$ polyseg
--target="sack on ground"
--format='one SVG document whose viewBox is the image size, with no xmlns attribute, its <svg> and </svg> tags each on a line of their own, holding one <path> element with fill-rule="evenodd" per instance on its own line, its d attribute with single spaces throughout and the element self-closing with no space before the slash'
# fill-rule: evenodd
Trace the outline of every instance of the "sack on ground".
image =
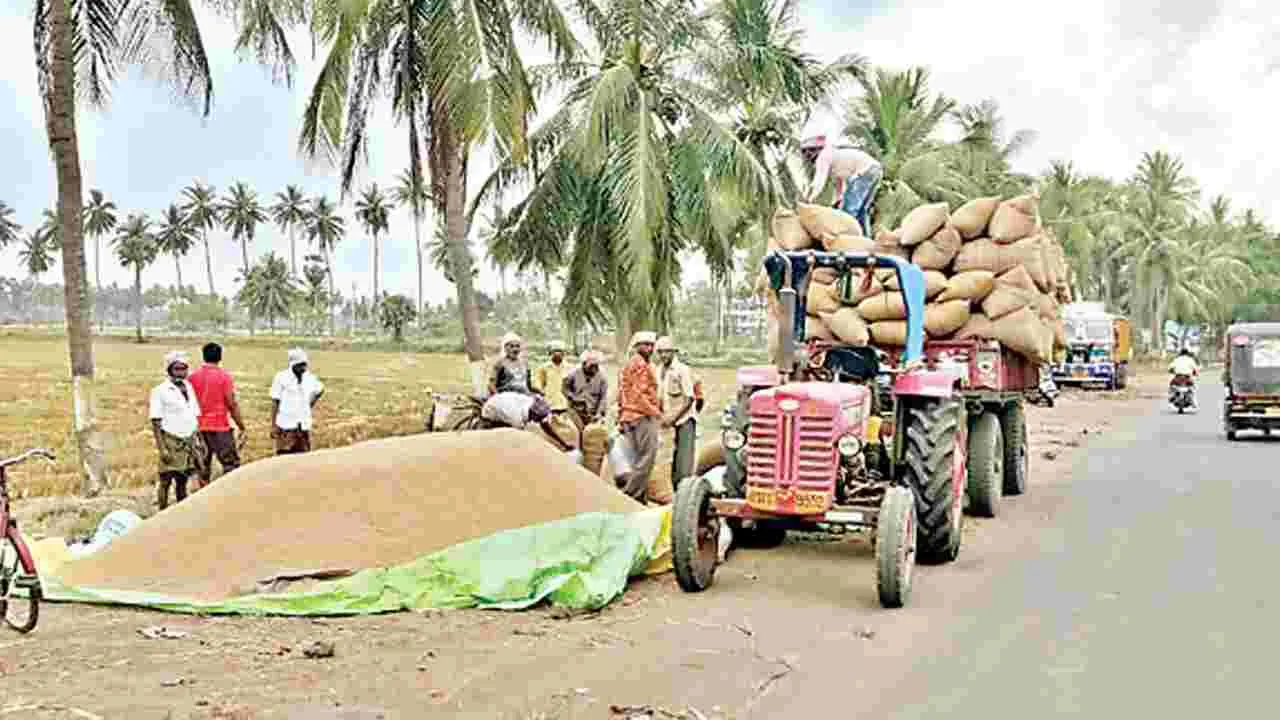
<svg viewBox="0 0 1280 720">
<path fill-rule="evenodd" d="M 949 210 L 946 202 L 918 206 L 906 215 L 898 232 L 900 244 L 905 247 L 910 247 L 920 244 L 931 237 L 946 224 L 949 218 Z"/>
<path fill-rule="evenodd" d="M 803 228 L 811 238 L 820 238 L 825 235 L 862 234 L 861 226 L 853 216 L 841 210 L 826 206 L 801 203 L 797 203 L 797 214 Z"/>
<path fill-rule="evenodd" d="M 926 305 L 925 310 L 924 324 L 926 332 L 931 338 L 944 338 L 955 332 L 965 325 L 971 314 L 969 301 L 962 299 L 958 299 L 943 303 Z"/>
<path fill-rule="evenodd" d="M 876 247 L 875 241 L 864 237 L 859 233 L 845 233 L 836 235 L 825 233 L 821 236 L 823 248 L 830 252 L 872 253 Z"/>
<path fill-rule="evenodd" d="M 609 438 L 607 427 L 600 423 L 593 423 L 586 426 L 582 431 L 583 466 L 595 475 L 599 473 L 605 456 L 608 450 Z"/>
<path fill-rule="evenodd" d="M 912 254 L 912 262 L 926 270 L 942 270 L 949 266 L 960 250 L 962 244 L 962 240 L 958 232 L 951 226 L 944 226 L 928 239 L 917 246 Z"/>
<path fill-rule="evenodd" d="M 535 399 L 533 395 L 514 392 L 502 392 L 494 395 L 487 399 L 481 409 L 481 416 L 488 421 L 501 423 L 514 428 L 524 428 L 527 422 L 529 411 Z"/>
<path fill-rule="evenodd" d="M 807 292 L 806 305 L 806 310 L 809 314 L 813 314 L 834 312 L 840 308 L 840 300 L 837 286 L 816 282 L 811 279 Z"/>
<path fill-rule="evenodd" d="M 957 273 L 978 270 L 985 270 L 1000 274 L 1020 265 L 1024 266 L 1038 287 L 1045 288 L 1047 282 L 1044 270 L 1044 258 L 1039 238 L 1030 238 L 1006 245 L 997 244 L 992 239 L 980 239 L 964 244 L 954 262 L 954 268 Z"/>
<path fill-rule="evenodd" d="M 1037 202 L 1032 195 L 1024 195 L 1005 201 L 999 205 L 991 219 L 989 227 L 989 236 L 998 243 L 1011 243 L 1032 236 L 1036 232 L 1038 224 L 1037 211 Z"/>
<path fill-rule="evenodd" d="M 660 432 L 660 441 L 653 469 L 648 479 L 646 501 L 664 505 L 671 503 L 674 497 L 672 474 L 673 468 L 672 464 L 675 444 L 673 429 L 665 429 Z"/>
<path fill-rule="evenodd" d="M 869 329 L 873 341 L 877 346 L 890 347 L 905 347 L 907 337 L 907 324 L 905 320 L 891 320 L 871 323 Z"/>
<path fill-rule="evenodd" d="M 992 331 L 994 338 L 1011 350 L 1031 359 L 1047 362 L 1051 353 L 1045 353 L 1045 326 L 1035 311 L 1028 306 L 992 322 Z"/>
<path fill-rule="evenodd" d="M 1034 301 L 1034 295 L 1029 291 L 1014 287 L 997 287 L 982 301 L 981 306 L 985 315 L 993 320 L 999 319 L 1009 314 L 1026 307 Z"/>
<path fill-rule="evenodd" d="M 720 438 L 717 434 L 713 439 L 699 447 L 696 455 L 695 468 L 696 475 L 700 477 L 716 467 L 725 464 L 725 451 Z"/>
<path fill-rule="evenodd" d="M 869 338 L 869 332 L 865 321 L 854 308 L 846 307 L 834 313 L 825 314 L 820 317 L 833 335 L 842 342 L 850 345 L 859 346 L 867 345 Z"/>
<path fill-rule="evenodd" d="M 811 241 L 796 212 L 786 208 L 779 208 L 775 213 L 772 220 L 772 225 L 773 238 L 782 249 L 789 250 L 799 250 L 809 248 Z"/>
<path fill-rule="evenodd" d="M 834 336 L 821 318 L 810 315 L 806 315 L 805 326 L 805 339 L 821 339 L 829 342 L 834 340 Z"/>
<path fill-rule="evenodd" d="M 968 320 L 955 334 L 956 339 L 967 339 L 974 338 L 988 340 L 994 338 L 994 331 L 992 322 L 985 314 L 978 312 L 972 312 Z"/>
<path fill-rule="evenodd" d="M 864 300 L 857 305 L 857 313 L 865 320 L 872 323 L 881 321 L 902 320 L 906 318 L 906 307 L 900 292 L 886 292 Z"/>
<path fill-rule="evenodd" d="M 547 443 L 557 450 L 566 452 L 581 449 L 581 438 L 577 427 L 565 413 L 549 415 L 546 425 L 555 434 L 555 438 L 549 437 L 547 430 L 538 424 L 525 427 L 543 438 Z"/>
<path fill-rule="evenodd" d="M 981 270 L 975 270 L 957 274 L 951 277 L 942 293 L 937 298 L 937 302 L 944 302 L 955 299 L 964 299 L 974 302 L 982 301 L 993 289 L 995 275 L 991 271 Z"/>
<path fill-rule="evenodd" d="M 996 209 L 1000 202 L 999 197 L 976 198 L 958 208 L 950 217 L 950 224 L 955 227 L 963 239 L 970 240 L 980 237 L 984 234 Z"/>
</svg>

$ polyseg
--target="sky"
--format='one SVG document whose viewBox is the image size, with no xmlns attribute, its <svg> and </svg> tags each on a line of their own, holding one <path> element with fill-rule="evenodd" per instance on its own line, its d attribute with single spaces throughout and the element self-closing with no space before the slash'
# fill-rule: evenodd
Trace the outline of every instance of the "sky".
<svg viewBox="0 0 1280 720">
<path fill-rule="evenodd" d="M 879 66 L 929 66 L 933 89 L 968 104 L 991 98 L 999 102 L 1010 129 L 1034 128 L 1037 140 L 1014 162 L 1018 169 L 1039 174 L 1053 160 L 1070 160 L 1080 171 L 1122 179 L 1131 175 L 1143 152 L 1164 149 L 1180 156 L 1207 196 L 1222 193 L 1269 218 L 1279 217 L 1280 146 L 1272 144 L 1266 100 L 1280 92 L 1280 18 L 1263 3 L 1243 1 L 1076 0 L 1066 3 L 989 0 L 884 3 L 877 0 L 802 0 L 799 13 L 808 36 L 804 48 L 822 60 L 857 51 Z M 320 64 L 303 35 L 294 36 L 301 63 L 293 88 L 273 84 L 266 70 L 234 53 L 234 30 L 222 20 L 201 12 L 202 28 L 214 70 L 215 96 L 212 115 L 206 119 L 172 99 L 169 89 L 135 70 L 120 78 L 106 111 L 82 110 L 78 119 L 85 192 L 100 187 L 126 214 L 141 211 L 155 218 L 196 178 L 224 189 L 237 179 L 247 181 L 266 202 L 291 182 L 311 194 L 339 195 L 335 171 L 305 162 L 295 148 L 304 101 Z M 55 181 L 37 92 L 30 36 L 30 0 L 0 0 L 0 198 L 16 209 L 16 220 L 31 229 L 55 199 Z M 382 286 L 412 296 L 416 281 L 411 219 L 402 209 L 391 216 L 391 235 L 382 239 Z M 370 159 L 358 182 L 389 186 L 405 166 L 403 131 L 392 123 L 384 104 L 373 125 Z M 350 230 L 335 256 L 337 285 L 346 293 L 370 291 L 370 245 L 352 218 L 350 202 L 342 208 Z M 227 232 L 212 233 L 216 289 L 231 292 L 241 257 Z M 288 239 L 273 226 L 262 226 L 251 252 L 287 252 Z M 439 304 L 454 291 L 439 272 L 428 267 L 426 299 Z M 205 288 L 202 253 L 196 251 L 183 262 L 184 281 Z M 145 283 L 173 284 L 173 260 L 164 259 L 147 270 Z M 129 272 L 104 256 L 103 283 L 131 283 Z M 838 117 L 820 112 L 807 130 L 838 134 Z M 0 275 L 20 275 L 14 248 L 0 251 Z M 489 156 L 480 152 L 471 165 L 473 190 L 488 172 Z M 480 285 L 491 291 L 498 285 L 496 272 L 484 265 Z"/>
</svg>

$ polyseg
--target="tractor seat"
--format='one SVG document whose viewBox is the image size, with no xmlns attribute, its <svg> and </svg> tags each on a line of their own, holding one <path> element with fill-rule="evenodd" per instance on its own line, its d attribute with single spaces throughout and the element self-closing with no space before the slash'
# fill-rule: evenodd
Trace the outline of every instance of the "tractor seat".
<svg viewBox="0 0 1280 720">
<path fill-rule="evenodd" d="M 861 346 L 849 346 L 833 345 L 825 350 L 826 356 L 823 362 L 823 367 L 832 372 L 837 372 L 843 377 L 859 382 L 866 382 L 876 378 L 879 373 L 879 362 L 875 350 L 869 347 Z"/>
</svg>

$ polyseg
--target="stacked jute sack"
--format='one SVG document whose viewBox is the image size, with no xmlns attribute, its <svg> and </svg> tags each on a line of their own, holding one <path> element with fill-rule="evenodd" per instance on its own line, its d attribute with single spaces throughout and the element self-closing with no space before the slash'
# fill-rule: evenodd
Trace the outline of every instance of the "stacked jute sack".
<svg viewBox="0 0 1280 720">
<path fill-rule="evenodd" d="M 910 260 L 924 271 L 926 286 L 925 330 L 930 339 L 990 338 L 1038 362 L 1050 362 L 1054 348 L 1066 341 L 1058 305 L 1071 297 L 1064 251 L 1055 238 L 1040 224 L 1036 197 L 1028 195 L 1002 201 L 997 197 L 972 200 L 951 213 L 946 203 L 926 204 L 911 211 L 897 230 L 879 232 L 874 239 L 864 237 L 854 217 L 833 208 L 802 204 L 794 211 L 782 208 L 774 214 L 769 249 L 847 251 L 890 255 Z M 902 347 L 906 338 L 906 310 L 894 271 L 878 270 L 869 279 L 860 270 L 839 278 L 834 270 L 817 269 L 812 276 L 806 296 L 806 335 L 856 345 Z M 767 297 L 770 354 L 777 360 L 780 305 L 762 270 L 756 288 Z"/>
</svg>

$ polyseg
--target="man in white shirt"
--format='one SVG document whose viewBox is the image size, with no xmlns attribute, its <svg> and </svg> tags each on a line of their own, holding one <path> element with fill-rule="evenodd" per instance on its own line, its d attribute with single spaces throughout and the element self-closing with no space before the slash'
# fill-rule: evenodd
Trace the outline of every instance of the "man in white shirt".
<svg viewBox="0 0 1280 720">
<path fill-rule="evenodd" d="M 855 217 L 862 227 L 865 236 L 871 237 L 870 212 L 872 202 L 883 172 L 881 163 L 869 154 L 851 146 L 838 146 L 833 143 L 828 143 L 825 135 L 819 135 L 803 140 L 801 147 L 802 154 L 807 161 L 814 164 L 814 176 L 807 197 L 811 202 L 824 191 L 829 176 L 835 181 L 835 207 Z"/>
<path fill-rule="evenodd" d="M 197 432 L 200 409 L 195 392 L 187 380 L 189 364 L 185 353 L 174 351 L 166 354 L 164 361 L 166 380 L 151 390 L 149 404 L 149 416 L 159 456 L 158 469 L 157 503 L 161 511 L 168 506 L 170 485 L 176 489 L 176 502 L 186 499 L 188 478 L 200 470 L 203 451 L 201 440 Z"/>
<path fill-rule="evenodd" d="M 276 374 L 270 392 L 273 405 L 272 424 L 272 436 L 275 440 L 277 455 L 303 453 L 311 451 L 312 409 L 324 392 L 323 384 L 309 371 L 307 354 L 300 347 L 288 351 L 288 368 Z"/>
<path fill-rule="evenodd" d="M 655 348 L 658 357 L 659 397 L 663 413 L 661 425 L 664 430 L 671 428 L 674 432 L 672 474 L 673 490 L 678 490 L 681 481 L 693 475 L 696 461 L 696 417 L 694 383 L 690 368 L 677 358 L 678 351 L 671 337 L 658 338 Z"/>
<path fill-rule="evenodd" d="M 1192 409 L 1198 409 L 1198 402 L 1196 390 L 1196 378 L 1198 377 L 1199 367 L 1192 352 L 1187 348 L 1183 348 L 1170 364 L 1169 371 L 1172 376 L 1171 385 L 1176 383 L 1189 381 L 1191 385 Z M 1179 381 L 1181 377 L 1186 377 L 1187 381 Z"/>
</svg>

